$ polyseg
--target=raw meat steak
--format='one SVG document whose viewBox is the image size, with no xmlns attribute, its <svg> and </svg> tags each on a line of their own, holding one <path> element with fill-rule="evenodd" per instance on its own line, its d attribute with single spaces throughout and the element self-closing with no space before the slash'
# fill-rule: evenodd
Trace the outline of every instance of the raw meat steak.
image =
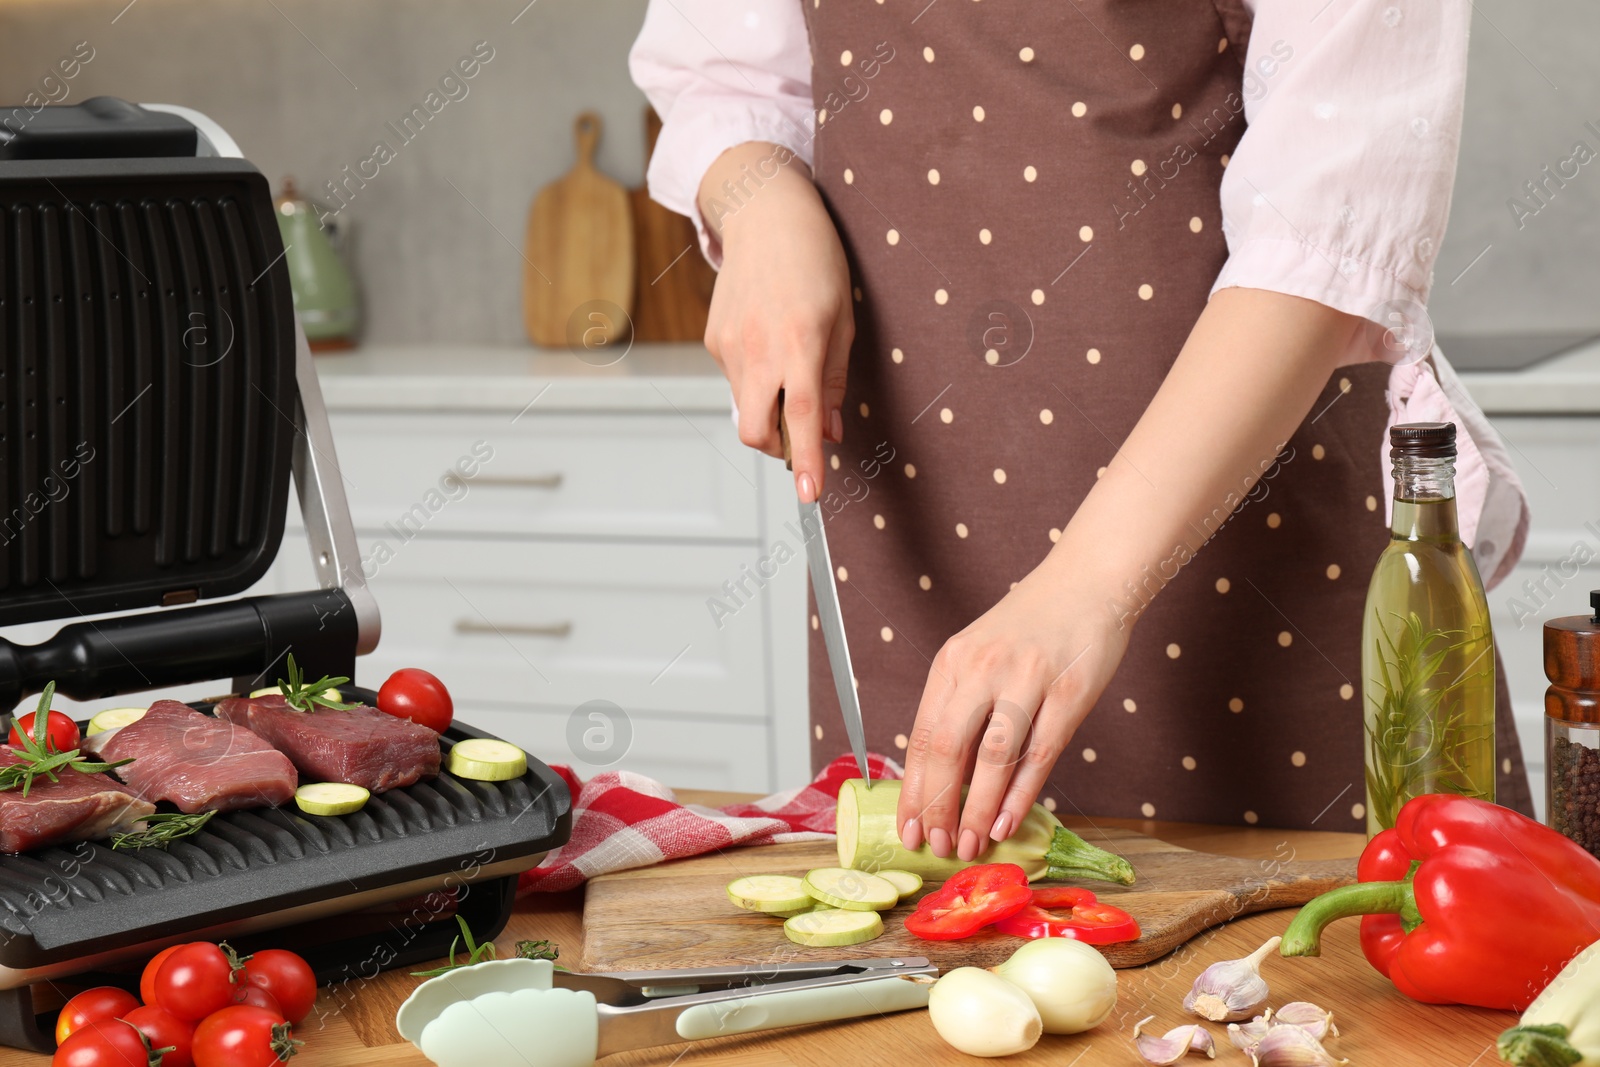
<svg viewBox="0 0 1600 1067">
<path fill-rule="evenodd" d="M 53 845 L 89 840 L 140 828 L 144 817 L 154 812 L 154 806 L 132 794 L 124 786 L 103 773 L 83 773 L 64 767 L 57 771 L 57 782 L 41 776 L 34 779 L 25 798 L 20 788 L 0 792 L 0 852 L 17 853 Z M 21 762 L 9 747 L 0 747 L 0 767 Z"/>
<path fill-rule="evenodd" d="M 285 754 L 306 779 L 359 785 L 376 792 L 408 785 L 439 773 L 441 752 L 437 734 L 428 728 L 364 706 L 343 710 L 322 707 L 307 713 L 290 708 L 280 694 L 256 698 L 230 698 L 218 703 L 218 717 L 248 728 Z"/>
<path fill-rule="evenodd" d="M 223 811 L 283 804 L 293 797 L 298 782 L 295 768 L 286 756 L 244 727 L 200 713 L 172 699 L 155 702 L 142 718 L 132 724 L 86 740 L 106 762 L 134 758 L 115 772 L 133 792 L 148 802 L 169 801 L 184 812 Z"/>
</svg>

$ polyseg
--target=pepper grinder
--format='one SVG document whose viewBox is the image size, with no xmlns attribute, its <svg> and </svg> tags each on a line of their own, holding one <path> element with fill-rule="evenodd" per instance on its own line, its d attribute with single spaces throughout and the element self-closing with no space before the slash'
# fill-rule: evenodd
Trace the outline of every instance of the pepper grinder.
<svg viewBox="0 0 1600 1067">
<path fill-rule="evenodd" d="M 1592 614 L 1562 617 L 1543 624 L 1544 667 L 1550 685 L 1545 695 L 1546 723 L 1547 823 L 1595 855 L 1600 857 L 1600 589 L 1590 593 Z"/>
</svg>

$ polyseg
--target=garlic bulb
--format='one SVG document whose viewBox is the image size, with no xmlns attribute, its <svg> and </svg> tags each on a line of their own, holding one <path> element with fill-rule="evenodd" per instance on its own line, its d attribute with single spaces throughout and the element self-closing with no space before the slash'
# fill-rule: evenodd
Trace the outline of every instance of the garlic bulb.
<svg viewBox="0 0 1600 1067">
<path fill-rule="evenodd" d="M 1004 1056 L 1028 1050 L 1036 1044 L 1044 1028 L 1040 1013 L 1027 993 L 1007 980 L 982 968 L 962 967 L 948 972 L 938 979 L 930 992 L 928 1007 L 929 1017 L 939 1035 L 954 1048 L 973 1056 L 988 1057 Z"/>
<path fill-rule="evenodd" d="M 1322 1008 L 1312 1002 L 1292 1002 L 1284 1005 L 1274 1014 L 1269 1010 L 1268 1014 L 1273 1025 L 1289 1024 L 1298 1026 L 1308 1031 L 1312 1036 L 1320 1041 L 1331 1036 L 1338 1036 L 1338 1028 L 1332 1023 L 1333 1013 Z"/>
<path fill-rule="evenodd" d="M 1349 1063 L 1347 1059 L 1335 1059 L 1310 1032 L 1301 1026 L 1292 1024 L 1273 1025 L 1249 1053 L 1254 1067 L 1337 1067 Z"/>
<path fill-rule="evenodd" d="M 1274 936 L 1252 954 L 1242 959 L 1218 962 L 1207 967 L 1197 978 L 1183 1002 L 1184 1009 L 1212 1021 L 1231 1021 L 1249 1018 L 1265 1004 L 1270 993 L 1260 974 L 1262 960 L 1277 947 L 1282 938 Z"/>
<path fill-rule="evenodd" d="M 1135 1025 L 1133 1035 L 1140 1056 L 1149 1063 L 1162 1067 L 1176 1063 L 1191 1051 L 1203 1052 L 1207 1058 L 1215 1058 L 1216 1053 L 1214 1041 L 1210 1033 L 1200 1024 L 1188 1024 L 1171 1029 L 1160 1037 L 1142 1032 L 1143 1027 L 1156 1017 L 1151 1015 Z"/>
</svg>

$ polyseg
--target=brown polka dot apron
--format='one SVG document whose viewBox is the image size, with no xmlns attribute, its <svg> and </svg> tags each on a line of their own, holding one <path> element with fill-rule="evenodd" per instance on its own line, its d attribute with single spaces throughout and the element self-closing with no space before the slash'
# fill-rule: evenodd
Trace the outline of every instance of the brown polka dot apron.
<svg viewBox="0 0 1600 1067">
<path fill-rule="evenodd" d="M 816 111 L 815 177 L 849 254 L 858 303 L 842 446 L 830 452 L 831 517 L 829 535 L 871 748 L 902 757 L 933 654 L 1037 564 L 1142 413 L 1178 354 L 1226 257 L 1217 188 L 1244 125 L 1240 84 L 1250 18 L 1240 3 L 981 0 L 802 0 L 810 26 Z M 1358 831 L 1365 828 L 1359 634 L 1367 577 L 1387 538 L 1375 453 L 1385 425 L 1385 364 L 1341 370 L 1257 489 L 1146 611 L 1120 669 L 1060 759 L 1042 799 L 1049 806 L 1085 814 Z M 822 640 L 813 626 L 809 651 L 814 765 L 848 750 Z M 1501 673 L 1500 802 L 1532 812 Z"/>
</svg>

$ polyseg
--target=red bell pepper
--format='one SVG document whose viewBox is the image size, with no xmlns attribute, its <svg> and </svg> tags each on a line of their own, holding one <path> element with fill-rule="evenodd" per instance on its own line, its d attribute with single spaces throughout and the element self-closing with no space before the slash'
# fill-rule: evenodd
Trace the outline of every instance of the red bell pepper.
<svg viewBox="0 0 1600 1067">
<path fill-rule="evenodd" d="M 924 896 L 913 913 L 905 919 L 906 929 L 917 937 L 927 940 L 954 940 L 970 936 L 983 927 L 1014 913 L 1027 906 L 1032 898 L 1025 871 L 1018 864 L 992 863 L 966 868 L 952 875 L 942 887 Z"/>
<path fill-rule="evenodd" d="M 1406 996 L 1425 1003 L 1462 1004 L 1521 1011 L 1577 952 L 1600 938 L 1600 861 L 1563 835 L 1506 808 L 1472 798 L 1434 793 L 1412 799 L 1400 811 L 1395 827 L 1372 838 L 1357 864 L 1359 883 L 1333 890 L 1307 903 L 1286 930 L 1279 950 L 1283 956 L 1318 955 L 1321 929 L 1338 918 L 1362 914 L 1361 945 L 1366 958 Z"/>
<path fill-rule="evenodd" d="M 1030 905 L 993 924 L 998 932 L 1025 938 L 1066 937 L 1092 944 L 1109 944 L 1139 939 L 1140 930 L 1135 918 L 1121 909 L 1099 902 L 1093 892 L 1075 887 L 1044 887 L 1032 890 Z"/>
</svg>

